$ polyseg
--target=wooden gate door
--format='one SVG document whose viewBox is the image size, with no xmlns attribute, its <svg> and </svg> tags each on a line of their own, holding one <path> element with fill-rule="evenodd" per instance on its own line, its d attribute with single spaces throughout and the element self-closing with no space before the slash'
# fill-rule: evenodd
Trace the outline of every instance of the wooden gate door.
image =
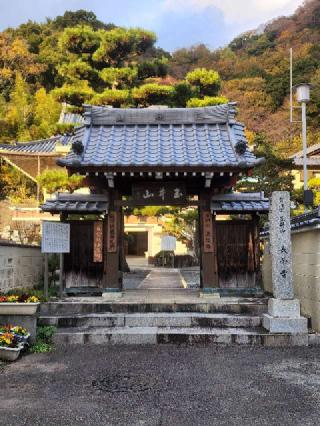
<svg viewBox="0 0 320 426">
<path fill-rule="evenodd" d="M 219 286 L 221 288 L 249 288 L 260 287 L 261 284 L 259 267 L 260 263 L 258 234 L 257 233 L 254 221 L 229 221 L 215 221 L 217 233 L 217 255 Z"/>
<path fill-rule="evenodd" d="M 103 267 L 103 262 L 94 262 L 93 237 L 94 239 L 94 221 L 70 221 L 70 253 L 66 254 L 64 260 L 66 283 L 66 288 L 77 287 L 102 287 Z"/>
</svg>

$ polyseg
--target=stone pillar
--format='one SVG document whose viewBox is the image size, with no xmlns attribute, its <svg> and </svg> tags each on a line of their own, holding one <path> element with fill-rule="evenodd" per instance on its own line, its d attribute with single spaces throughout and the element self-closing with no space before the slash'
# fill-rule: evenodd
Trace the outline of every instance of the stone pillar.
<svg viewBox="0 0 320 426">
<path fill-rule="evenodd" d="M 272 192 L 270 214 L 269 212 L 270 241 L 272 273 L 273 298 L 270 298 L 268 304 L 268 313 L 263 315 L 263 326 L 271 332 L 300 333 L 307 333 L 307 319 L 300 316 L 300 303 L 298 299 L 294 299 L 294 295 L 292 271 L 291 238 L 290 215 L 290 196 L 289 192 L 281 191 Z"/>
</svg>

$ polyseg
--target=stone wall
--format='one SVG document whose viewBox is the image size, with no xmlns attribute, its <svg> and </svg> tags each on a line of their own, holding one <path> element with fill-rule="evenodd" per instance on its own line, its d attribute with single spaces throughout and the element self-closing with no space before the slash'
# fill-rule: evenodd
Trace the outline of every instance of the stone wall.
<svg viewBox="0 0 320 426">
<path fill-rule="evenodd" d="M 35 285 L 38 284 L 43 272 L 43 258 L 40 247 L 17 245 L 8 243 L 0 242 L 0 292 L 6 292 L 14 288 L 31 288 Z"/>
<path fill-rule="evenodd" d="M 320 331 L 320 226 L 315 226 L 310 228 L 300 229 L 292 232 L 292 249 L 293 271 L 293 280 L 295 297 L 299 298 L 301 303 L 301 314 L 311 318 L 311 325 L 314 330 Z M 271 259 L 268 241 L 265 239 L 265 247 L 262 267 L 264 288 L 267 292 L 272 293 L 271 264 Z"/>
</svg>

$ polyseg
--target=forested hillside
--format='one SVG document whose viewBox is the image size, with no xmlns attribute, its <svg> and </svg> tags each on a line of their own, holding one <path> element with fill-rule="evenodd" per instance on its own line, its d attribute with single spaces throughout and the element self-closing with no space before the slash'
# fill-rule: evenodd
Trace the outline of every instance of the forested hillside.
<svg viewBox="0 0 320 426">
<path fill-rule="evenodd" d="M 169 76 L 168 72 L 171 55 L 155 45 L 157 36 L 150 31 L 134 28 L 125 29 L 100 22 L 93 13 L 80 10 L 76 12 L 66 12 L 65 15 L 43 24 L 29 22 L 16 29 L 8 29 L 0 34 L 0 137 L 3 142 L 14 140 L 28 140 L 46 137 L 65 130 L 56 125 L 61 108 L 61 102 L 65 102 L 72 106 L 73 110 L 79 112 L 83 103 L 92 103 L 98 105 L 111 105 L 115 107 L 143 107 L 154 104 L 162 104 L 181 107 L 205 104 L 219 104 L 227 100 L 218 96 L 221 83 L 217 71 L 201 69 L 192 71 L 179 80 Z"/>
<path fill-rule="evenodd" d="M 320 4 L 319 0 L 309 0 L 290 17 L 281 17 L 266 25 L 265 30 L 259 34 L 254 31 L 248 32 L 234 39 L 227 47 L 211 52 L 204 46 L 198 46 L 191 49 L 182 49 L 173 53 L 170 63 L 170 71 L 173 76 L 180 78 L 193 67 L 204 67 L 213 68 L 218 71 L 222 79 L 222 94 L 231 99 L 237 101 L 240 109 L 240 119 L 244 121 L 249 129 L 256 132 L 265 131 L 274 142 L 279 142 L 288 137 L 289 128 L 288 121 L 289 69 L 289 48 L 293 47 L 294 59 L 294 65 L 293 69 L 294 83 L 309 82 L 313 84 L 312 96 L 313 100 L 309 107 L 309 122 L 314 129 L 318 129 L 320 124 L 319 110 L 320 104 Z M 319 136 L 313 134 L 313 139 L 308 142 L 313 144 Z"/>
<path fill-rule="evenodd" d="M 8 29 L 0 34 L 0 138 L 3 143 L 18 140 L 28 140 L 50 136 L 65 130 L 56 125 L 61 109 L 61 102 L 66 102 L 78 111 L 84 102 L 117 107 L 146 106 L 153 104 L 162 104 L 179 107 L 217 104 L 227 100 L 238 101 L 240 119 L 247 125 L 249 137 L 257 133 L 265 132 L 273 143 L 286 152 L 292 152 L 297 147 L 289 145 L 288 139 L 289 47 L 294 48 L 294 84 L 304 81 L 313 83 L 313 101 L 309 108 L 310 125 L 313 129 L 309 143 L 318 142 L 320 95 L 320 0 L 309 0 L 292 17 L 281 17 L 266 25 L 264 32 L 251 31 L 236 38 L 227 47 L 212 51 L 203 45 L 178 50 L 170 54 L 156 45 L 156 34 L 143 29 L 127 29 L 99 21 L 93 13 L 84 11 L 70 12 L 44 23 L 28 22 L 15 29 Z"/>
</svg>

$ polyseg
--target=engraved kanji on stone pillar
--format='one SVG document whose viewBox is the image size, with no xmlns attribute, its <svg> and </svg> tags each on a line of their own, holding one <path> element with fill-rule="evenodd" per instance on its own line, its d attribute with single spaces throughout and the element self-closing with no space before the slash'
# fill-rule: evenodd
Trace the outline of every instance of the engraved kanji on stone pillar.
<svg viewBox="0 0 320 426">
<path fill-rule="evenodd" d="M 272 263 L 272 271 L 273 293 L 275 298 L 286 299 L 292 299 L 294 296 L 293 288 L 292 267 L 291 242 L 290 209 L 290 197 L 289 192 L 277 191 L 272 193 L 271 208 L 269 214 L 271 255 Z"/>
<path fill-rule="evenodd" d="M 272 192 L 271 205 L 271 209 L 269 215 L 270 235 L 270 243 L 272 267 L 273 298 L 270 298 L 268 302 L 268 313 L 263 315 L 263 326 L 272 333 L 284 333 L 295 334 L 302 333 L 298 344 L 307 344 L 307 319 L 300 315 L 300 301 L 294 298 L 292 262 L 291 243 L 290 204 L 290 197 L 289 192 L 281 191 Z"/>
</svg>

